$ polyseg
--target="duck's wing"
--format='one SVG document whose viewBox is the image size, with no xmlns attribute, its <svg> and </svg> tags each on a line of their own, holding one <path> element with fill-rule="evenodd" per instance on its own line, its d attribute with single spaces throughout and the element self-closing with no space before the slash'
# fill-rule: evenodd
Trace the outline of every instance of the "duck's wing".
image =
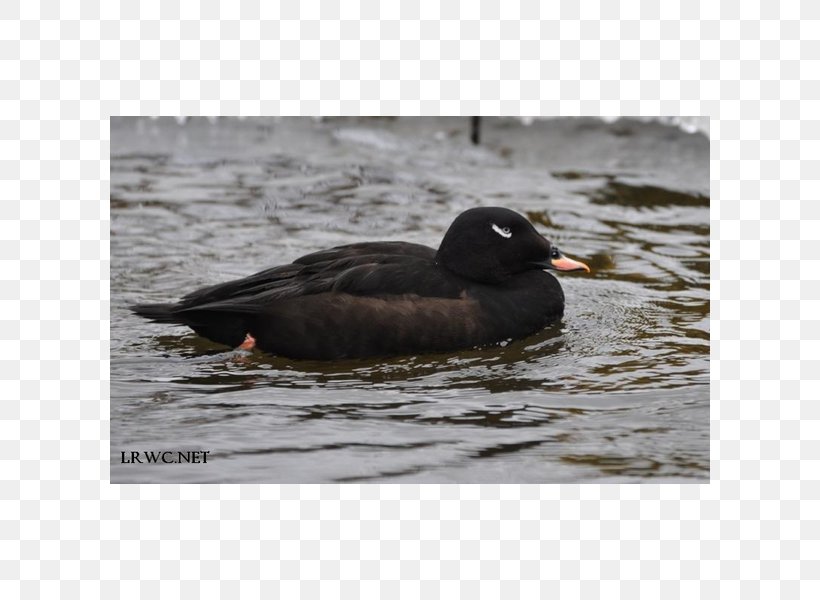
<svg viewBox="0 0 820 600">
<path fill-rule="evenodd" d="M 202 288 L 184 296 L 177 305 L 178 311 L 205 308 L 216 308 L 214 304 L 251 306 L 270 303 L 277 300 L 334 291 L 363 295 L 376 293 L 379 289 L 388 294 L 412 293 L 413 277 L 428 270 L 435 256 L 435 250 L 426 246 L 401 242 L 372 242 L 342 246 L 306 255 L 289 264 L 268 269 L 244 278 Z"/>
</svg>

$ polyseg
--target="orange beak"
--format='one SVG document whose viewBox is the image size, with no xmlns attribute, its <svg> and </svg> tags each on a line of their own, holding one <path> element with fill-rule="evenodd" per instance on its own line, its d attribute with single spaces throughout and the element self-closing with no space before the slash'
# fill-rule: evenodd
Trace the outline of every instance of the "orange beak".
<svg viewBox="0 0 820 600">
<path fill-rule="evenodd" d="M 583 271 L 590 272 L 590 268 L 584 263 L 569 258 L 559 254 L 559 257 L 550 260 L 551 268 L 560 271 Z"/>
</svg>

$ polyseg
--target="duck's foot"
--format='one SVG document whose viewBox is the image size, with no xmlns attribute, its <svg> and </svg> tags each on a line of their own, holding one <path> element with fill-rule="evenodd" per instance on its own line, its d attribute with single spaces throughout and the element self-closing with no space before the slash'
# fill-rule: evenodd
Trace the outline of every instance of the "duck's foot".
<svg viewBox="0 0 820 600">
<path fill-rule="evenodd" d="M 238 347 L 238 349 L 251 351 L 256 345 L 256 340 L 250 333 L 246 333 L 244 341 Z"/>
</svg>

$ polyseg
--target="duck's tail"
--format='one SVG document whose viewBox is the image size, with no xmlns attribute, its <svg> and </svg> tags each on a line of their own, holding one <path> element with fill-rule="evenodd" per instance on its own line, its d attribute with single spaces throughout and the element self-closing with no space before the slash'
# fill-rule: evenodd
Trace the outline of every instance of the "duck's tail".
<svg viewBox="0 0 820 600">
<path fill-rule="evenodd" d="M 130 309 L 136 314 L 152 321 L 160 323 L 179 323 L 180 319 L 175 310 L 176 304 L 141 304 L 131 306 Z"/>
</svg>

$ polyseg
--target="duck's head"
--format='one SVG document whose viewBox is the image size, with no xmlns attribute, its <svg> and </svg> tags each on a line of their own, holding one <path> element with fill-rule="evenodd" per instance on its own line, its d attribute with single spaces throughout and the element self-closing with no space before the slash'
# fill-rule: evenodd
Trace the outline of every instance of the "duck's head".
<svg viewBox="0 0 820 600">
<path fill-rule="evenodd" d="M 509 209 L 497 207 L 483 207 L 466 210 L 455 219 L 444 236 L 436 256 L 437 263 L 465 278 L 486 283 L 500 283 L 519 273 L 534 269 L 564 271 L 591 271 L 586 264 L 566 257 L 548 240 L 538 233 L 530 222 L 523 216 Z"/>
</svg>

